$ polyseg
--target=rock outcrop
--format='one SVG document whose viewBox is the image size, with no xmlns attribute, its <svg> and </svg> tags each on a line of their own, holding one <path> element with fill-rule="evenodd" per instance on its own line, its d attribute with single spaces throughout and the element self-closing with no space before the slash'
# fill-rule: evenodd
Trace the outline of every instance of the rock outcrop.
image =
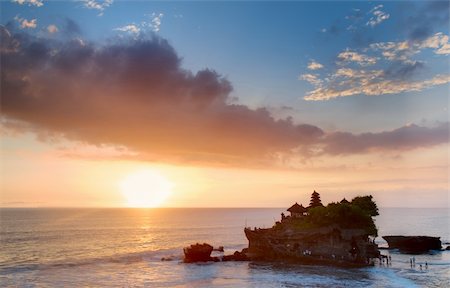
<svg viewBox="0 0 450 288">
<path fill-rule="evenodd" d="M 441 244 L 440 237 L 423 236 L 383 236 L 381 237 L 387 241 L 390 249 L 399 249 L 401 252 L 417 254 L 428 252 L 430 250 L 441 250 L 442 248 Z"/>
<path fill-rule="evenodd" d="M 203 262 L 211 261 L 215 260 L 211 257 L 211 253 L 213 250 L 213 246 L 210 245 L 206 243 L 201 244 L 197 243 L 184 248 L 183 251 L 185 256 L 184 258 L 184 262 L 186 263 Z"/>
<path fill-rule="evenodd" d="M 376 244 L 369 240 L 368 236 L 364 230 L 360 229 L 343 229 L 336 225 L 317 228 L 304 228 L 300 229 L 290 225 L 280 225 L 267 229 L 253 229 L 245 228 L 245 234 L 249 241 L 248 255 L 251 260 L 291 260 L 303 264 L 320 264 L 341 266 L 348 267 L 357 267 L 373 265 L 372 258 L 378 258 L 380 254 Z"/>
<path fill-rule="evenodd" d="M 241 251 L 236 251 L 231 255 L 226 255 L 219 257 L 212 257 L 211 255 L 212 251 L 224 252 L 223 246 L 220 246 L 215 250 L 212 245 L 205 243 L 201 244 L 197 243 L 184 248 L 183 250 L 185 255 L 184 260 L 185 264 L 186 263 L 207 262 L 212 261 L 216 262 L 225 261 L 247 261 L 251 260 L 246 256 L 247 248 L 245 248 Z M 162 261 L 168 261 L 163 259 L 162 259 Z"/>
</svg>

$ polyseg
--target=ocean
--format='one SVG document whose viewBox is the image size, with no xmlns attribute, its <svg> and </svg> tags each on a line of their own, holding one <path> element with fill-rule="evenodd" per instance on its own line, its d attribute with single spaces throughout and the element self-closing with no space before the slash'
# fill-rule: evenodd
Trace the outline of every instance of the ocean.
<svg viewBox="0 0 450 288">
<path fill-rule="evenodd" d="M 390 254 L 393 265 L 378 264 L 374 267 L 354 269 L 346 269 L 331 267 L 298 265 L 285 263 L 248 262 L 228 262 L 193 264 L 182 264 L 182 248 L 190 244 L 207 242 L 215 246 L 224 246 L 227 255 L 248 245 L 243 231 L 244 227 L 271 227 L 285 209 L 277 208 L 202 209 L 188 208 L 124 209 L 31 209 L 1 208 L 0 213 L 0 286 L 5 287 L 217 287 L 450 287 L 450 251 L 434 252 L 422 255 L 401 254 L 397 251 L 382 250 L 382 254 Z M 450 242 L 449 224 L 450 220 L 449 209 L 383 208 L 376 220 L 380 235 L 417 235 L 440 236 L 443 244 Z M 415 256 L 416 266 L 411 268 L 409 260 Z M 378 236 L 377 241 L 382 247 L 387 244 Z M 172 259 L 172 261 L 161 261 L 162 257 Z"/>
</svg>

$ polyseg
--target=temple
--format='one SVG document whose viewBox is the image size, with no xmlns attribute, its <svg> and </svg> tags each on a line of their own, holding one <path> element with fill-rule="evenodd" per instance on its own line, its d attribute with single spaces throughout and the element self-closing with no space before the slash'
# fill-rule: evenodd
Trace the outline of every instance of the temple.
<svg viewBox="0 0 450 288">
<path fill-rule="evenodd" d="M 380 256 L 378 248 L 371 238 L 372 228 L 373 221 L 371 216 L 351 202 L 337 203 L 331 203 L 326 207 L 322 205 L 319 194 L 314 190 L 310 205 L 307 209 L 300 204 L 296 203 L 287 209 L 291 216 L 281 215 L 281 221 L 277 221 L 272 228 L 265 229 L 255 228 L 245 228 L 245 233 L 249 243 L 247 254 L 250 259 L 273 260 L 290 260 L 304 264 L 320 264 L 353 267 L 360 267 L 373 265 L 373 259 Z"/>
<path fill-rule="evenodd" d="M 306 216 L 308 210 L 304 207 L 296 202 L 296 203 L 286 210 L 291 213 L 291 217 L 299 217 Z"/>
</svg>

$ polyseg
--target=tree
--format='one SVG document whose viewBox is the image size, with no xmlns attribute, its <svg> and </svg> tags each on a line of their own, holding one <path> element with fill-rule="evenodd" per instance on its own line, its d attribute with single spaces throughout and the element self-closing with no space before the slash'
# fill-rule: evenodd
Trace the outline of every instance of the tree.
<svg viewBox="0 0 450 288">
<path fill-rule="evenodd" d="M 371 216 L 375 216 L 379 215 L 378 210 L 378 208 L 376 204 L 372 199 L 373 199 L 372 195 L 367 195 L 369 196 L 358 196 L 352 199 L 351 204 L 357 206 Z"/>
<path fill-rule="evenodd" d="M 313 194 L 312 192 L 309 208 L 319 207 L 323 206 L 323 205 L 320 198 L 320 194 L 314 190 Z"/>
<path fill-rule="evenodd" d="M 345 229 L 364 229 L 368 235 L 377 236 L 377 228 L 371 216 L 366 211 L 355 205 L 350 204 L 330 203 L 325 207 L 321 206 L 309 209 L 309 216 L 305 219 L 313 225 L 317 227 L 323 227 L 331 225 L 337 225 Z"/>
</svg>

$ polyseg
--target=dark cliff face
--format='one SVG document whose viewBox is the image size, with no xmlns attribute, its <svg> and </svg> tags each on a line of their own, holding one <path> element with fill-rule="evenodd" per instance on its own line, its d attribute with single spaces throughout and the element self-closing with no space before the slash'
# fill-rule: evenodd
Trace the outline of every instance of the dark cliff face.
<svg viewBox="0 0 450 288">
<path fill-rule="evenodd" d="M 377 246 L 369 241 L 368 237 L 362 229 L 342 229 L 337 226 L 330 226 L 318 228 L 300 229 L 282 225 L 281 227 L 276 227 L 268 229 L 245 229 L 245 233 L 249 243 L 248 255 L 253 259 L 276 260 L 286 260 L 288 259 L 307 264 L 309 263 L 330 264 L 349 266 L 363 266 L 372 264 L 370 259 L 379 257 L 379 252 Z"/>
</svg>

